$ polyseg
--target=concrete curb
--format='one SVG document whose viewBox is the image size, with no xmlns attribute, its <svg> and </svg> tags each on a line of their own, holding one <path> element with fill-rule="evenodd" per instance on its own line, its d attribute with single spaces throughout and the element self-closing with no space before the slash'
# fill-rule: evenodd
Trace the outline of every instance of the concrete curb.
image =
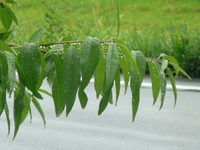
<svg viewBox="0 0 200 150">
<path fill-rule="evenodd" d="M 199 86 L 194 86 L 186 85 L 176 84 L 176 87 L 178 91 L 196 91 L 200 92 L 200 86 L 198 87 Z M 151 88 L 152 86 L 153 85 L 149 82 L 143 82 L 141 86 L 141 88 Z M 172 86 L 169 84 L 167 84 L 167 90 L 172 90 Z M 119 82 L 122 84 L 120 85 L 124 85 L 125 84 L 124 81 Z M 94 79 L 92 79 L 91 82 L 94 82 Z"/>
</svg>

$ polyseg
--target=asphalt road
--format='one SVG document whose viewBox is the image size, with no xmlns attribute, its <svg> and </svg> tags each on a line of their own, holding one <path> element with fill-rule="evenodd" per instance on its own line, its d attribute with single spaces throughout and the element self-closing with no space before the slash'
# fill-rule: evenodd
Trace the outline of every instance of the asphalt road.
<svg viewBox="0 0 200 150">
<path fill-rule="evenodd" d="M 174 101 L 172 90 L 167 91 L 163 109 L 159 112 L 159 100 L 156 105 L 152 106 L 152 99 L 151 89 L 145 87 L 141 89 L 141 100 L 137 116 L 133 124 L 131 120 L 131 95 L 129 91 L 125 96 L 122 92 L 117 106 L 109 105 L 105 112 L 100 116 L 97 115 L 98 105 L 99 101 L 95 99 L 95 94 L 93 88 L 92 82 L 87 89 L 87 91 L 89 98 L 89 102 L 85 110 L 82 110 L 78 102 L 77 101 L 70 115 L 66 118 L 64 114 L 59 118 L 56 118 L 54 114 L 52 99 L 46 96 L 44 98 L 41 104 L 43 106 L 46 117 L 47 124 L 44 130 L 42 120 L 33 107 L 33 117 L 31 125 L 28 118 L 21 127 L 15 140 L 12 142 L 13 131 L 13 127 L 10 135 L 7 138 L 7 127 L 4 115 L 0 118 L 0 150 L 134 150 L 200 150 L 200 92 L 189 90 L 191 91 L 178 91 L 178 101 L 176 107 L 173 109 Z M 192 82 L 187 82 L 181 81 L 177 83 L 183 83 L 187 86 L 198 84 L 196 81 Z M 43 86 L 47 89 L 46 85 Z"/>
</svg>

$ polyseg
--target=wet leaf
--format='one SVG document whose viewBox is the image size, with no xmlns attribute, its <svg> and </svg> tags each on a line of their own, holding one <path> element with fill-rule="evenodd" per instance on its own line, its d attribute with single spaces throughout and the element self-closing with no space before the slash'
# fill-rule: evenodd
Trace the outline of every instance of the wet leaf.
<svg viewBox="0 0 200 150">
<path fill-rule="evenodd" d="M 25 79 L 25 85 L 33 94 L 35 96 L 40 99 L 42 99 L 42 97 L 38 91 L 37 91 L 39 88 L 38 83 L 40 78 L 43 71 L 43 63 L 42 63 L 40 51 L 38 49 L 37 45 L 33 44 L 25 44 L 20 50 L 19 54 L 18 55 L 18 60 L 20 65 L 23 70 Z"/>
<path fill-rule="evenodd" d="M 0 13 L 1 21 L 3 25 L 6 30 L 10 30 L 9 29 L 12 23 L 12 16 L 11 16 L 7 6 L 2 6 L 4 7 L 0 7 Z"/>
<path fill-rule="evenodd" d="M 62 70 L 63 66 L 61 61 L 59 57 L 56 55 L 52 55 L 54 60 L 56 70 L 56 74 L 53 81 L 52 90 L 52 94 L 54 102 L 55 112 L 56 112 L 56 116 L 59 117 L 63 111 L 65 107 L 65 92 L 63 82 L 63 75 Z"/>
<path fill-rule="evenodd" d="M 66 98 L 65 96 L 66 101 L 66 105 L 67 111 L 66 109 L 66 114 L 67 116 L 70 112 L 74 104 L 76 98 L 76 94 L 80 83 L 80 57 L 78 51 L 79 50 L 75 47 L 72 46 L 68 48 L 68 49 L 64 55 L 63 60 L 63 81 L 66 94 Z"/>
<path fill-rule="evenodd" d="M 35 97 L 31 97 L 33 98 L 31 99 L 33 104 L 34 104 L 35 108 L 37 109 L 39 113 L 42 118 L 44 125 L 45 128 L 46 122 L 45 117 L 42 107 L 41 108 L 40 104 Z"/>
<path fill-rule="evenodd" d="M 158 97 L 160 90 L 160 85 L 159 70 L 157 68 L 156 62 L 154 61 L 148 61 L 149 68 L 151 80 L 152 86 L 153 100 L 154 98 L 153 104 L 155 104 L 158 98 Z"/>
<path fill-rule="evenodd" d="M 115 104 L 116 106 L 119 98 L 120 90 L 121 85 L 120 87 L 120 70 L 118 67 L 117 69 L 114 80 L 115 82 L 116 96 L 116 102 Z"/>
<path fill-rule="evenodd" d="M 171 71 L 167 66 L 167 72 L 169 76 L 172 87 L 172 88 L 174 95 L 174 107 L 175 107 L 177 100 L 177 91 L 175 81 Z"/>
<path fill-rule="evenodd" d="M 129 78 L 130 74 L 129 76 L 130 71 L 130 67 L 129 64 L 125 58 L 126 57 L 119 57 L 119 63 L 121 70 L 122 68 L 122 72 L 124 79 L 125 85 L 125 89 L 124 94 L 126 94 L 129 82 Z"/>
<path fill-rule="evenodd" d="M 15 96 L 14 101 L 14 120 L 15 126 L 13 139 L 13 141 L 16 136 L 20 126 L 22 117 L 22 113 L 24 109 L 24 101 L 23 101 L 25 89 L 24 85 L 20 82 L 19 85 L 19 92 L 16 94 L 15 94 L 14 98 Z"/>
<path fill-rule="evenodd" d="M 105 75 L 105 63 L 102 52 L 100 50 L 100 58 L 94 74 L 94 85 L 96 93 L 96 95 L 97 99 L 98 99 L 101 93 L 102 93 L 104 81 Z"/>
<path fill-rule="evenodd" d="M 8 91 L 10 95 L 11 96 L 13 89 L 14 91 L 15 79 L 15 58 L 13 54 L 9 52 L 6 52 L 5 50 L 5 52 L 7 59 L 8 73 L 8 84 L 9 86 Z"/>
<path fill-rule="evenodd" d="M 85 107 L 87 104 L 88 98 L 84 90 L 88 84 L 94 73 L 97 65 L 99 61 L 100 55 L 100 43 L 98 39 L 97 38 L 87 37 L 83 42 L 81 53 L 80 61 L 81 65 L 81 69 L 82 81 L 81 81 L 78 94 L 79 98 L 82 108 L 86 108 Z"/>
<path fill-rule="evenodd" d="M 137 71 L 133 65 L 131 67 L 131 79 L 130 84 L 132 95 L 132 121 L 134 121 L 138 110 L 140 99 L 140 89 L 143 78 L 145 73 L 146 67 L 146 61 L 144 56 L 142 52 L 140 51 L 132 51 L 131 54 L 134 59 L 135 61 L 136 59 L 136 62 L 139 68 L 139 70 L 141 74 L 139 75 Z"/>
<path fill-rule="evenodd" d="M 115 74 L 117 70 L 118 64 L 118 50 L 116 44 L 112 43 L 109 46 L 107 55 L 106 56 L 106 65 L 105 80 L 103 90 L 103 96 L 100 103 L 99 108 L 98 115 L 100 115 L 105 109 L 106 108 L 109 101 L 110 93 L 111 95 L 111 90 L 113 85 Z"/>
<path fill-rule="evenodd" d="M 165 72 L 164 72 L 168 65 L 168 61 L 164 59 L 163 59 L 161 64 L 160 71 L 160 84 L 161 96 L 161 100 L 160 109 L 161 109 L 164 103 L 164 101 L 166 90 L 166 86 L 167 84 L 165 76 Z"/>
</svg>

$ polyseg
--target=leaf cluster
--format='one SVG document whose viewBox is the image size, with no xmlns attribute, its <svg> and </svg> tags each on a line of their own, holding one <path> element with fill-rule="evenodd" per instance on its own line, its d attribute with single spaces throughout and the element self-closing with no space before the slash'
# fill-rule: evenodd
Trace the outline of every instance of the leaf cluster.
<svg viewBox="0 0 200 150">
<path fill-rule="evenodd" d="M 25 43 L 22 47 L 14 47 L 9 45 L 2 39 L 0 39 L 0 116 L 5 112 L 8 126 L 8 135 L 10 131 L 10 122 L 8 100 L 11 100 L 11 96 L 13 96 L 14 106 L 13 105 L 14 127 L 14 134 L 13 138 L 15 138 L 20 126 L 24 121 L 28 115 L 32 118 L 31 105 L 34 105 L 40 114 L 45 126 L 45 116 L 39 101 L 43 98 L 42 94 L 46 94 L 51 97 L 54 103 L 55 113 L 58 118 L 63 112 L 68 116 L 73 108 L 76 99 L 78 98 L 80 104 L 83 109 L 87 106 L 88 100 L 87 94 L 85 90 L 91 80 L 94 79 L 94 90 L 96 93 L 96 98 L 100 100 L 99 104 L 98 115 L 101 115 L 109 104 L 117 104 L 119 98 L 121 87 L 120 82 L 124 77 L 125 87 L 125 94 L 129 86 L 132 93 L 132 97 L 131 101 L 132 105 L 132 120 L 134 121 L 139 106 L 140 98 L 140 89 L 147 65 L 149 68 L 152 82 L 153 104 L 155 104 L 160 93 L 160 101 L 161 99 L 160 109 L 162 108 L 166 91 L 166 74 L 168 74 L 172 85 L 175 99 L 174 101 L 176 104 L 177 96 L 175 82 L 171 72 L 171 68 L 167 67 L 170 65 L 174 67 L 177 75 L 181 72 L 185 75 L 189 77 L 180 67 L 176 59 L 171 56 L 163 54 L 157 59 L 146 58 L 141 51 L 133 51 L 129 50 L 123 41 L 117 40 L 100 41 L 97 37 L 87 37 L 82 41 L 65 41 L 54 43 L 36 43 L 43 33 L 41 28 L 30 37 L 29 42 Z M 6 31 L 8 31 L 10 27 L 10 22 L 7 22 L 7 18 L 17 22 L 12 15 L 6 15 L 8 10 L 4 8 L 6 3 L 17 3 L 13 0 L 6 1 L 0 6 L 1 15 L 2 22 Z M 51 89 L 50 93 L 40 88 L 44 80 L 47 80 Z M 116 96 L 113 93 L 113 89 L 115 89 Z M 8 94 L 10 98 L 6 98 Z"/>
</svg>

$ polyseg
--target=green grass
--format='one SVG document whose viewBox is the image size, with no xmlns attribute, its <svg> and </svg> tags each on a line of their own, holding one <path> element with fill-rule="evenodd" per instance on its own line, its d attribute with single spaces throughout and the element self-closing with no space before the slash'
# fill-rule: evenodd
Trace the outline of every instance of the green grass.
<svg viewBox="0 0 200 150">
<path fill-rule="evenodd" d="M 198 31 L 200 24 L 199 18 L 200 12 L 200 0 L 161 0 L 157 1 L 147 0 L 118 0 L 120 12 L 120 38 L 125 40 L 130 49 L 134 49 L 141 50 L 147 57 L 158 57 L 160 53 L 166 53 L 177 58 L 181 65 L 191 76 L 200 77 L 200 59 L 199 55 L 200 47 L 200 35 Z M 14 6 L 13 9 L 17 16 L 20 23 L 18 27 L 14 26 L 15 29 L 11 38 L 10 41 L 19 44 L 26 42 L 32 33 L 43 26 L 45 30 L 45 35 L 42 40 L 54 40 L 52 41 L 60 40 L 62 36 L 68 39 L 83 39 L 86 35 L 96 36 L 102 40 L 108 39 L 116 37 L 117 33 L 116 23 L 117 13 L 115 0 L 59 0 L 55 1 L 39 0 L 35 1 L 29 0 L 17 0 L 21 7 Z M 51 17 L 44 17 L 48 15 Z"/>
<path fill-rule="evenodd" d="M 107 1 L 103 0 L 64 0 L 51 1 L 39 0 L 35 1 L 29 0 L 17 0 L 21 7 L 15 6 L 14 9 L 20 22 L 20 28 L 24 28 L 27 30 L 23 31 L 19 30 L 23 34 L 31 34 L 37 29 L 45 25 L 44 17 L 46 12 L 45 6 L 53 6 L 56 13 L 63 17 L 61 26 L 65 29 L 63 30 L 68 34 L 74 34 L 78 32 L 85 34 L 94 34 L 94 27 L 103 30 L 111 27 L 111 34 L 115 34 L 116 28 L 116 9 L 115 0 L 111 0 Z M 170 30 L 172 24 L 178 27 L 182 26 L 183 24 L 192 29 L 199 27 L 200 0 L 161 0 L 157 1 L 147 0 L 118 0 L 120 10 L 121 20 L 120 18 L 121 28 L 121 32 L 127 31 L 127 30 L 134 26 L 142 33 L 150 32 L 152 30 L 156 30 L 161 29 Z"/>
</svg>

